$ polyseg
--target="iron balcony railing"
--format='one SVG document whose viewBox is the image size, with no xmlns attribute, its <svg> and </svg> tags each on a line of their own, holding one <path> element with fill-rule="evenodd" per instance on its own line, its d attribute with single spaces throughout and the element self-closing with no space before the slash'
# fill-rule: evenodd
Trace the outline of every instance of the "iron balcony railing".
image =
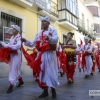
<svg viewBox="0 0 100 100">
<path fill-rule="evenodd" d="M 80 19 L 78 19 L 78 29 L 80 32 L 81 30 L 83 34 L 87 35 L 93 40 L 95 40 L 95 38 L 93 30 L 88 26 L 86 26 L 84 22 Z"/>
</svg>

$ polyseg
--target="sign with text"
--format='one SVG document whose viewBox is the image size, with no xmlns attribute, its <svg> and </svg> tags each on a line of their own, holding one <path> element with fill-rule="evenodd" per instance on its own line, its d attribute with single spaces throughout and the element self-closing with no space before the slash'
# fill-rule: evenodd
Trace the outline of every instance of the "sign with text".
<svg viewBox="0 0 100 100">
<path fill-rule="evenodd" d="M 12 28 L 7 27 L 3 27 L 3 41 L 6 43 L 8 43 L 10 39 L 13 34 L 12 33 Z"/>
</svg>

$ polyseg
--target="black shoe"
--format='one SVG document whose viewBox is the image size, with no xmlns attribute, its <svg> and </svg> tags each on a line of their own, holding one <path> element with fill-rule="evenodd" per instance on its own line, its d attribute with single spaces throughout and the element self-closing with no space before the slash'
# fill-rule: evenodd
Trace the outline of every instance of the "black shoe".
<svg viewBox="0 0 100 100">
<path fill-rule="evenodd" d="M 39 98 L 43 98 L 48 96 L 48 90 L 44 90 L 44 91 L 39 97 Z"/>
<path fill-rule="evenodd" d="M 81 68 L 79 68 L 79 72 L 81 72 Z"/>
<path fill-rule="evenodd" d="M 13 86 L 10 86 L 7 91 L 7 93 L 9 93 L 13 92 Z"/>
<path fill-rule="evenodd" d="M 19 82 L 18 86 L 16 87 L 19 87 L 25 83 L 23 82 Z"/>
<path fill-rule="evenodd" d="M 72 85 L 70 84 L 73 82 L 69 81 L 67 83 L 68 85 Z"/>
<path fill-rule="evenodd" d="M 99 71 L 100 73 L 100 68 Z"/>
<path fill-rule="evenodd" d="M 61 71 L 60 73 L 61 77 L 63 77 L 63 73 Z"/>
<path fill-rule="evenodd" d="M 85 78 L 88 78 L 89 76 L 90 75 L 85 75 Z"/>
<path fill-rule="evenodd" d="M 57 97 L 56 92 L 54 88 L 52 88 L 52 99 L 56 99 L 56 95 Z"/>
<path fill-rule="evenodd" d="M 35 79 L 36 82 L 39 80 Z"/>
<path fill-rule="evenodd" d="M 90 75 L 93 76 L 93 73 L 91 71 Z"/>
<path fill-rule="evenodd" d="M 73 84 L 74 83 L 74 79 L 71 83 Z"/>
</svg>

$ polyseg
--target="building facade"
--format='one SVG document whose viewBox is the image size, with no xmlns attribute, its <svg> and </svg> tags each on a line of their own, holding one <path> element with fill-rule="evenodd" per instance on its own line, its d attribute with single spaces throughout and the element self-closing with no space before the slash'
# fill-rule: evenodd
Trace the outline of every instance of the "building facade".
<svg viewBox="0 0 100 100">
<path fill-rule="evenodd" d="M 80 44 L 80 41 L 81 39 L 84 44 L 84 36 L 87 36 L 85 35 L 89 36 L 92 40 L 93 42 L 95 39 L 94 34 L 93 29 L 94 31 L 94 21 L 93 23 L 94 19 L 94 18 L 92 14 L 89 10 L 85 5 L 84 0 L 77 0 L 78 4 L 79 13 L 78 26 L 78 31 L 77 29 L 75 37 L 76 39 L 76 43 L 79 44 Z"/>
<path fill-rule="evenodd" d="M 0 40 L 5 41 L 3 42 L 8 42 L 10 37 L 11 37 L 12 33 L 10 26 L 13 24 L 16 24 L 20 26 L 21 27 L 21 31 L 20 34 L 27 39 L 32 41 L 34 38 L 37 32 L 41 30 L 41 22 L 39 18 L 39 17 L 44 16 L 49 16 L 51 21 L 50 24 L 51 27 L 55 27 L 57 29 L 59 38 L 59 41 L 63 43 L 66 43 L 67 38 L 66 36 L 69 31 L 74 32 L 74 39 L 75 39 L 77 44 L 81 43 L 80 42 L 80 38 L 83 42 L 84 40 L 84 36 L 87 35 L 93 40 L 95 40 L 93 36 L 93 22 L 94 18 L 90 11 L 87 8 L 82 0 L 0 0 Z M 0 62 L 0 76 L 7 76 L 8 70 L 8 65 L 4 64 L 5 63 Z M 22 70 L 22 74 L 32 74 L 31 69 L 25 65 L 27 64 L 25 63 L 23 63 Z M 22 61 L 26 63 L 25 58 L 24 58 L 22 54 Z M 28 48 L 26 47 L 25 47 L 26 49 Z"/>
<path fill-rule="evenodd" d="M 39 18 L 41 16 L 49 16 L 51 20 L 50 25 L 51 27 L 55 27 L 56 28 L 58 32 L 59 40 L 60 42 L 65 43 L 67 38 L 66 37 L 67 33 L 70 31 L 74 32 L 74 31 L 78 29 L 77 25 L 78 13 L 78 6 L 76 0 L 0 0 L 0 40 L 5 41 L 3 42 L 8 42 L 10 37 L 11 37 L 12 33 L 10 26 L 13 24 L 16 24 L 20 26 L 21 27 L 21 31 L 20 34 L 27 39 L 31 40 L 31 42 L 34 38 L 36 34 L 40 29 L 41 31 L 41 22 Z M 8 65 L 4 64 L 5 63 L 0 62 L 0 76 L 7 76 L 8 70 Z M 30 74 L 32 73 L 30 68 L 26 66 L 23 65 L 22 68 L 22 74 Z M 25 59 L 22 54 L 22 61 L 25 62 L 26 62 Z M 26 48 L 27 50 L 27 47 Z"/>
<path fill-rule="evenodd" d="M 100 0 L 90 0 L 92 1 L 88 0 L 84 0 L 86 6 L 90 11 L 92 14 L 94 18 L 93 23 L 94 21 L 94 31 L 96 39 L 96 42 L 100 42 Z"/>
</svg>

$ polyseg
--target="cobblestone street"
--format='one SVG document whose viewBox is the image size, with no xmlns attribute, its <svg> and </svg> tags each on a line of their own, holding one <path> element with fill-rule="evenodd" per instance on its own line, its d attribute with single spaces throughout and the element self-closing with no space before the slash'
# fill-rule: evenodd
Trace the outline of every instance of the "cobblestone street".
<svg viewBox="0 0 100 100">
<path fill-rule="evenodd" d="M 64 75 L 63 79 L 62 77 L 59 77 L 60 85 L 56 90 L 57 90 L 57 99 L 55 100 L 100 100 L 100 97 L 90 97 L 89 94 L 89 90 L 100 90 L 100 74 L 97 70 L 94 75 L 95 76 L 90 76 L 89 79 L 85 79 L 84 76 L 83 72 L 81 72 L 81 73 L 76 70 L 75 75 L 75 80 L 74 84 L 70 86 L 65 83 L 67 83 L 65 75 Z M 4 78 L 0 79 L 0 100 L 52 100 L 50 90 L 49 92 L 49 96 L 43 99 L 39 99 L 38 96 L 41 94 L 42 90 L 40 89 L 35 81 L 35 79 L 31 76 L 23 76 L 25 84 L 21 87 L 19 88 L 15 87 L 13 93 L 9 94 L 6 93 L 7 89 L 9 85 L 8 79 L 6 78 Z"/>
</svg>

